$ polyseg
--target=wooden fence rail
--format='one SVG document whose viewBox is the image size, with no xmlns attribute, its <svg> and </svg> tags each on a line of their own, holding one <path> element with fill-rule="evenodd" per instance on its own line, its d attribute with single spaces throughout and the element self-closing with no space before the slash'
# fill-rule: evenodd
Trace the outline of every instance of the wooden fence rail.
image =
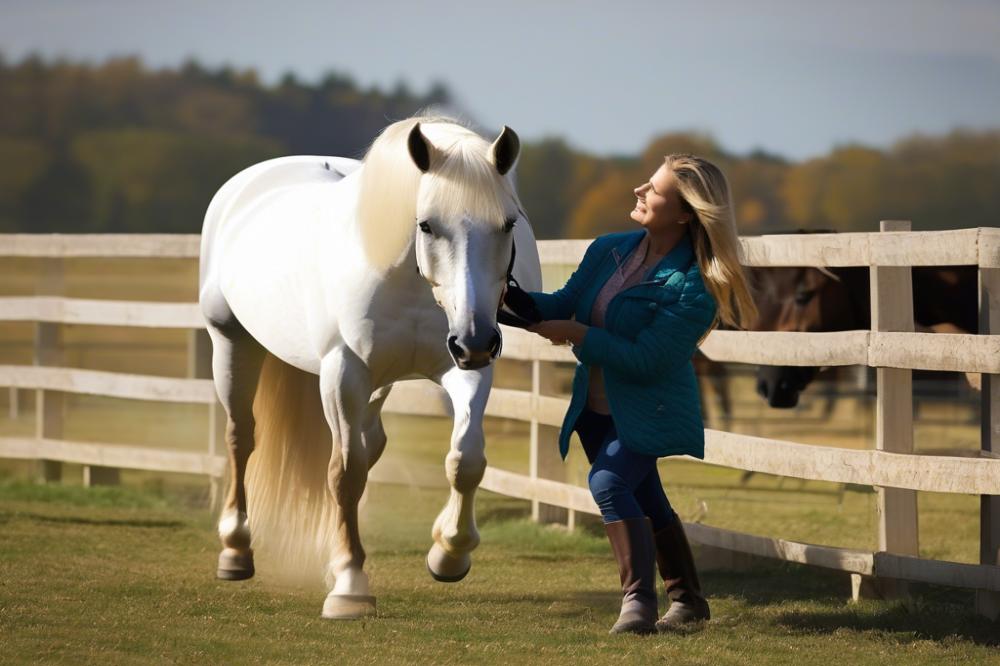
<svg viewBox="0 0 1000 666">
<path fill-rule="evenodd" d="M 829 333 L 796 333 L 713 331 L 700 349 L 712 360 L 775 365 L 868 365 L 878 371 L 876 436 L 873 450 L 846 450 L 706 429 L 705 463 L 796 478 L 873 485 L 878 491 L 879 546 L 876 552 L 801 543 L 688 523 L 690 540 L 712 548 L 836 569 L 852 575 L 854 595 L 904 595 L 909 580 L 977 589 L 977 609 L 995 618 L 1000 612 L 1000 334 L 1000 276 L 1000 229 L 984 228 L 912 233 L 907 222 L 883 222 L 879 233 L 780 235 L 741 238 L 747 266 L 869 266 L 871 271 L 872 330 Z M 50 461 L 45 468 L 50 479 L 58 476 L 58 462 L 83 463 L 88 482 L 114 482 L 118 467 L 209 475 L 216 493 L 227 464 L 216 437 L 219 410 L 208 372 L 209 349 L 196 303 L 155 303 L 65 298 L 59 294 L 60 280 L 54 278 L 43 296 L 0 297 L 0 321 L 35 322 L 35 366 L 0 366 L 0 385 L 11 387 L 13 411 L 19 390 L 35 390 L 37 427 L 34 438 L 0 437 L 0 457 Z M 504 358 L 532 362 L 532 391 L 493 389 L 486 414 L 531 423 L 529 475 L 488 468 L 482 488 L 532 501 L 534 517 L 545 520 L 556 508 L 572 524 L 576 513 L 598 514 L 588 490 L 561 482 L 563 471 L 552 441 L 568 406 L 565 399 L 544 395 L 542 363 L 576 361 L 571 352 L 518 329 L 504 328 Z M 211 415 L 207 449 L 204 454 L 62 439 L 62 395 L 67 393 L 208 405 Z M 64 368 L 59 326 L 64 324 L 186 329 L 191 331 L 189 378 L 183 379 Z M 915 455 L 912 448 L 912 394 L 910 373 L 913 368 L 984 373 L 980 457 Z M 974 265 L 980 273 L 980 335 L 913 333 L 909 266 Z M 0 235 L 0 257 L 38 257 L 54 264 L 66 258 L 198 258 L 198 236 Z M 981 564 L 943 562 L 918 558 L 916 491 L 978 494 L 981 498 Z M 448 416 L 452 406 L 441 388 L 425 380 L 398 383 L 384 406 L 388 412 Z M 539 241 L 539 255 L 545 265 L 576 265 L 590 241 Z"/>
</svg>

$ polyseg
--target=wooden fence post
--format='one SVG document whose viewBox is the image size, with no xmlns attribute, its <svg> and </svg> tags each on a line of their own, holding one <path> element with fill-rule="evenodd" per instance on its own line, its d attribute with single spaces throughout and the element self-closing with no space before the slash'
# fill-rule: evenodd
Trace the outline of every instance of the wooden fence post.
<svg viewBox="0 0 1000 666">
<path fill-rule="evenodd" d="M 566 477 L 566 470 L 558 449 L 559 428 L 540 424 L 537 418 L 535 406 L 542 392 L 543 380 L 539 359 L 532 362 L 532 392 L 533 412 L 530 424 L 529 475 L 532 479 L 541 478 L 564 482 Z M 532 521 L 543 523 L 575 523 L 575 517 L 565 508 L 542 503 L 536 500 L 531 500 Z"/>
<path fill-rule="evenodd" d="M 210 337 L 205 329 L 193 329 L 188 331 L 188 363 L 187 374 L 188 378 L 212 379 L 212 345 Z M 220 431 L 226 422 L 226 416 L 221 404 L 217 400 L 208 406 L 208 426 L 207 451 L 210 456 L 226 455 L 221 446 L 222 436 Z M 211 476 L 209 483 L 209 508 L 213 511 L 220 510 L 224 495 L 224 476 Z"/>
<path fill-rule="evenodd" d="M 120 471 L 118 468 L 90 465 L 85 465 L 83 468 L 83 484 L 88 487 L 100 485 L 119 485 L 120 481 Z"/>
<path fill-rule="evenodd" d="M 983 373 L 981 385 L 981 450 L 984 456 L 1000 453 L 1000 375 Z M 979 267 L 979 335 L 1000 334 L 1000 268 Z M 1000 565 L 1000 495 L 980 495 L 980 564 Z M 1000 618 L 1000 593 L 977 589 L 976 598 L 976 611 L 992 619 Z"/>
<path fill-rule="evenodd" d="M 37 389 L 35 402 L 36 434 L 37 439 L 63 439 L 64 393 Z M 35 324 L 35 337 L 34 356 L 36 365 L 59 366 L 62 358 L 61 332 L 58 324 L 41 322 Z M 39 475 L 44 482 L 59 482 L 62 477 L 62 462 L 50 460 L 39 460 Z"/>
<path fill-rule="evenodd" d="M 104 485 L 108 486 L 120 484 L 120 471 L 118 468 L 92 465 L 83 465 L 82 480 L 84 486 L 89 487 Z"/>
<path fill-rule="evenodd" d="M 61 439 L 63 435 L 64 393 L 37 389 L 35 403 L 36 438 L 41 439 Z M 39 322 L 35 324 L 34 349 L 34 364 L 41 366 L 61 366 L 64 358 L 62 343 L 61 329 L 59 323 Z M 35 292 L 41 295 L 60 295 L 63 291 L 63 262 L 59 259 L 43 259 L 41 263 L 42 273 Z M 62 475 L 62 462 L 49 460 L 39 460 L 39 475 L 44 482 L 60 482 Z"/>
<path fill-rule="evenodd" d="M 878 450 L 896 453 L 913 453 L 913 419 L 912 374 L 910 369 L 879 367 L 877 371 L 876 446 Z M 871 331 L 914 332 L 911 266 L 876 266 L 870 266 Z M 917 500 L 916 490 L 877 487 L 878 551 L 913 556 L 919 556 Z M 879 577 L 871 578 L 852 573 L 852 599 L 867 598 L 904 598 L 907 594 L 906 581 Z M 910 221 L 880 221 L 880 232 L 911 231 Z"/>
</svg>

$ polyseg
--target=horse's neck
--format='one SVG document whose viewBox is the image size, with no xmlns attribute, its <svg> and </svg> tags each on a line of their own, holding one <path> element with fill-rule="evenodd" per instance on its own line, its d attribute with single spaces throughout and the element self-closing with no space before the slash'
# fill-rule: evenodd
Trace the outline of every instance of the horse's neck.
<svg viewBox="0 0 1000 666">
<path fill-rule="evenodd" d="M 425 278 L 419 274 L 414 244 L 411 240 L 398 262 L 386 269 L 376 271 L 372 266 L 367 268 L 374 281 L 374 287 L 376 291 L 390 292 L 396 295 L 404 295 L 408 305 L 413 306 L 421 304 L 429 308 L 438 308 L 430 285 Z"/>
<path fill-rule="evenodd" d="M 870 328 L 871 319 L 870 302 L 870 276 L 868 267 L 837 267 L 830 270 L 841 279 L 843 286 L 847 293 L 852 310 L 851 314 L 854 320 L 852 327 L 861 329 Z"/>
<path fill-rule="evenodd" d="M 914 315 L 917 322 L 926 325 L 930 325 L 944 322 L 953 324 L 965 331 L 972 333 L 978 333 L 978 278 L 976 268 L 967 266 L 943 266 L 939 267 L 914 267 L 912 273 L 914 297 Z"/>
</svg>

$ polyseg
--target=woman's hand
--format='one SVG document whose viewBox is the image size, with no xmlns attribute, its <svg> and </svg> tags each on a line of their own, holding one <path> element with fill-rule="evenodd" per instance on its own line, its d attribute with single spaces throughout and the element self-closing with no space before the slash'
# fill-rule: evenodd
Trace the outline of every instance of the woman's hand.
<svg viewBox="0 0 1000 666">
<path fill-rule="evenodd" d="M 555 344 L 568 344 L 578 345 L 582 344 L 586 332 L 589 327 L 573 320 L 547 320 L 528 327 L 527 330 L 546 338 Z"/>
</svg>

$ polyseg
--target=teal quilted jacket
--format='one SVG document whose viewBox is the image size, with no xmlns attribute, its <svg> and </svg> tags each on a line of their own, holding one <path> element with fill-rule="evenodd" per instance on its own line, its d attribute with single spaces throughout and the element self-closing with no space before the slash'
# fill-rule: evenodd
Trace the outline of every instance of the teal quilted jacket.
<svg viewBox="0 0 1000 666">
<path fill-rule="evenodd" d="M 700 338 L 711 327 L 717 312 L 717 303 L 704 286 L 689 232 L 635 285 L 617 294 L 607 306 L 605 328 L 589 327 L 582 344 L 571 347 L 578 360 L 571 399 L 558 441 L 563 459 L 568 453 L 570 437 L 577 419 L 586 405 L 590 364 L 603 366 L 607 399 L 621 442 L 632 450 L 656 456 L 683 455 L 704 459 L 704 429 L 697 383 L 691 359 Z M 592 306 L 600 289 L 629 252 L 637 246 L 646 230 L 604 234 L 591 242 L 580 265 L 562 288 L 552 293 L 529 292 L 545 320 L 572 318 L 589 326 Z"/>
</svg>

